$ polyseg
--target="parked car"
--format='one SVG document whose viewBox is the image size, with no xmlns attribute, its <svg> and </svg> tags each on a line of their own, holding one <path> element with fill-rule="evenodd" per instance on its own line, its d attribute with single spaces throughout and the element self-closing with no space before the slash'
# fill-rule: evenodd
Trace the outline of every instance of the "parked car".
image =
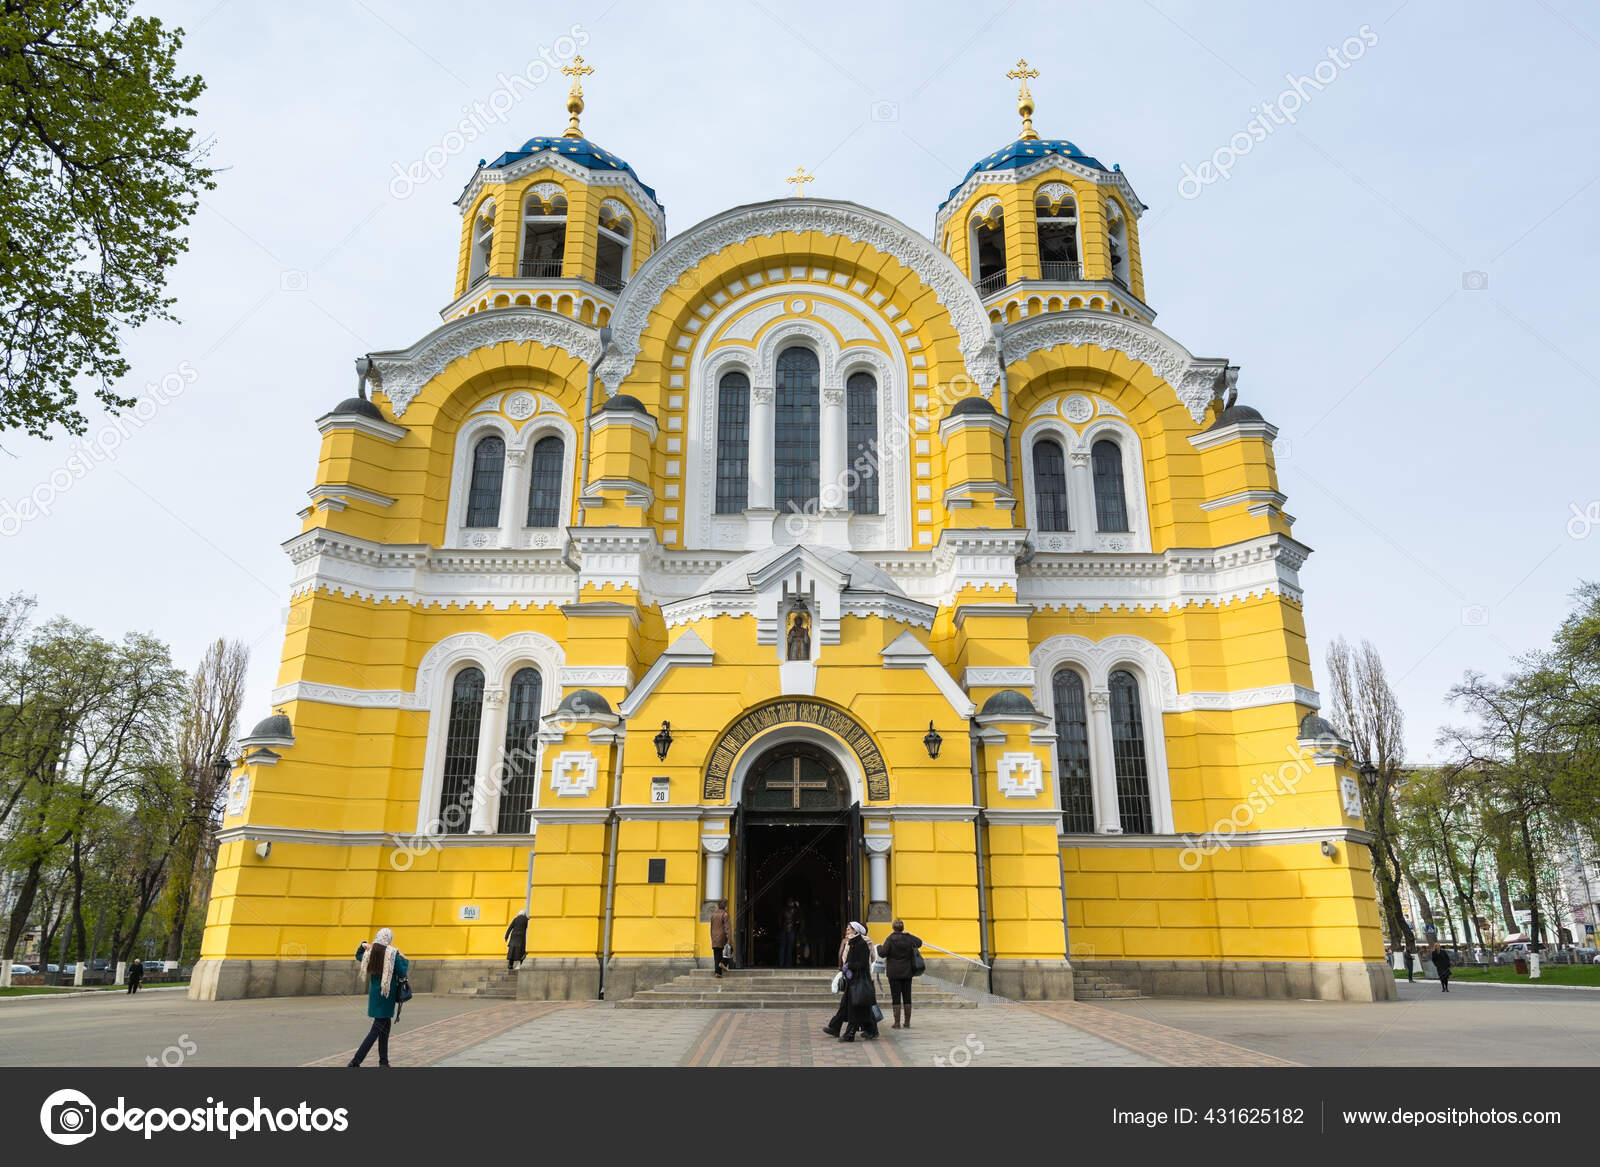
<svg viewBox="0 0 1600 1167">
<path fill-rule="evenodd" d="M 97 972 L 109 971 L 111 966 L 109 959 L 96 959 L 90 963 L 90 971 Z"/>
<path fill-rule="evenodd" d="M 11 974 L 14 976 L 35 974 L 37 970 L 26 964 L 13 962 L 11 966 Z"/>
<path fill-rule="evenodd" d="M 77 963 L 73 962 L 68 964 L 61 968 L 61 972 L 66 975 L 75 975 L 77 968 Z"/>
<path fill-rule="evenodd" d="M 46 965 L 46 971 L 50 973 L 59 973 L 61 970 L 59 965 L 51 963 Z"/>
</svg>

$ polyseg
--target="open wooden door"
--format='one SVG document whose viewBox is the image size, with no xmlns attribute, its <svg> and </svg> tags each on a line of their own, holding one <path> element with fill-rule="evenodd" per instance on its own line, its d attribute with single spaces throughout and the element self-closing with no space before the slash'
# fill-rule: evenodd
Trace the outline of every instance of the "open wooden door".
<svg viewBox="0 0 1600 1167">
<path fill-rule="evenodd" d="M 750 873 L 748 859 L 750 852 L 745 810 L 747 799 L 741 799 L 734 816 L 732 844 L 737 860 L 734 865 L 736 882 L 735 896 L 729 898 L 734 910 L 734 967 L 749 968 L 753 963 L 753 931 L 751 919 Z"/>
<path fill-rule="evenodd" d="M 845 920 L 863 922 L 861 876 L 863 836 L 863 824 L 860 803 L 855 803 L 850 807 L 848 833 L 845 849 Z"/>
</svg>

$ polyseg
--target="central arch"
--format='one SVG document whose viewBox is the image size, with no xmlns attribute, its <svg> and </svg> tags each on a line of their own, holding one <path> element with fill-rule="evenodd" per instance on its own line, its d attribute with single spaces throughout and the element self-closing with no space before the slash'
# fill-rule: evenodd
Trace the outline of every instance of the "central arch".
<svg viewBox="0 0 1600 1167">
<path fill-rule="evenodd" d="M 703 780 L 702 800 L 707 803 L 738 802 L 753 761 L 764 749 L 784 741 L 809 741 L 832 753 L 849 780 L 854 802 L 887 802 L 891 791 L 884 757 L 869 731 L 845 711 L 815 699 L 784 699 L 751 709 L 726 728 L 712 752 Z"/>
</svg>

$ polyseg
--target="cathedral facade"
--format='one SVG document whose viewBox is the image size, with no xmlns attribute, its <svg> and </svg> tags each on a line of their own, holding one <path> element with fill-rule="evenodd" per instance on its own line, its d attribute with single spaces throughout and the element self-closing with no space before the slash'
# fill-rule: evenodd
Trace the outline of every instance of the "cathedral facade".
<svg viewBox="0 0 1600 1167">
<path fill-rule="evenodd" d="M 937 208 L 932 238 L 870 208 L 803 195 L 737 207 L 669 236 L 662 202 L 626 162 L 582 136 L 578 60 L 565 135 L 535 138 L 478 167 L 461 195 L 456 285 L 441 326 L 408 347 L 362 356 L 357 394 L 318 420 L 321 452 L 300 532 L 286 542 L 295 581 L 274 712 L 245 737 L 231 782 L 195 997 L 347 991 L 359 941 L 392 926 L 420 992 L 474 984 L 504 959 L 504 929 L 519 910 L 530 916 L 519 996 L 620 999 L 710 961 L 709 911 L 729 900 L 736 963 L 832 965 L 844 923 L 899 918 L 926 942 L 930 968 L 1015 998 L 1070 997 L 1085 974 L 1155 993 L 1373 999 L 1390 997 L 1357 787 L 1342 744 L 1317 714 L 1298 574 L 1307 557 L 1275 477 L 1272 424 L 1236 398 L 1237 366 L 1191 352 L 1153 324 L 1139 239 L 1140 200 L 1121 170 L 1036 131 L 1022 64 L 1021 137 L 977 162 Z"/>
</svg>

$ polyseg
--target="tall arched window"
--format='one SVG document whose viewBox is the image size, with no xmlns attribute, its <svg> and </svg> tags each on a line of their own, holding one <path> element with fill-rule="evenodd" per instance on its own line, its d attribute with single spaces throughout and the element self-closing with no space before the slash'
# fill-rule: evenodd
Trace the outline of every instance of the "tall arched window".
<svg viewBox="0 0 1600 1167">
<path fill-rule="evenodd" d="M 1077 280 L 1082 278 L 1081 264 L 1078 246 L 1078 221 L 1075 201 L 1069 196 L 1054 202 L 1047 196 L 1040 196 L 1036 202 L 1037 227 L 1042 279 L 1048 280 Z"/>
<path fill-rule="evenodd" d="M 1126 218 L 1116 200 L 1106 199 L 1106 237 L 1109 251 L 1108 262 L 1111 278 L 1125 287 L 1129 287 L 1128 243 Z"/>
<path fill-rule="evenodd" d="M 523 245 L 519 274 L 523 277 L 559 277 L 563 275 L 563 258 L 565 242 L 567 202 L 563 194 L 547 192 L 530 194 L 524 204 Z"/>
<path fill-rule="evenodd" d="M 506 733 L 504 743 L 504 776 L 502 781 L 497 828 L 500 833 L 528 833 L 538 772 L 537 758 L 539 718 L 542 694 L 542 678 L 535 668 L 522 668 L 514 674 L 509 688 Z"/>
<path fill-rule="evenodd" d="M 748 507 L 749 466 L 749 378 L 744 372 L 730 371 L 721 378 L 718 391 L 716 488 L 716 514 L 739 514 Z"/>
<path fill-rule="evenodd" d="M 554 527 L 559 525 L 564 469 L 564 440 L 558 435 L 548 435 L 538 440 L 533 446 L 530 462 L 528 507 L 526 525 L 530 527 Z"/>
<path fill-rule="evenodd" d="M 620 291 L 628 278 L 632 235 L 632 221 L 619 205 L 608 200 L 601 206 L 597 236 L 596 267 L 596 284 L 614 293 Z"/>
<path fill-rule="evenodd" d="M 501 437 L 492 435 L 481 438 L 474 450 L 466 527 L 495 527 L 499 525 L 501 496 L 505 461 L 505 443 Z"/>
<path fill-rule="evenodd" d="M 986 295 L 1007 285 L 1004 222 L 1000 211 L 996 209 L 987 217 L 975 217 L 971 222 L 972 278 L 980 295 Z"/>
<path fill-rule="evenodd" d="M 489 274 L 492 254 L 495 219 L 495 209 L 492 202 L 485 204 L 474 224 L 469 266 L 469 286 Z"/>
<path fill-rule="evenodd" d="M 1112 440 L 1101 440 L 1094 443 L 1092 453 L 1093 481 L 1098 531 L 1129 531 L 1121 448 Z"/>
<path fill-rule="evenodd" d="M 476 667 L 467 667 L 454 678 L 448 720 L 440 810 L 440 822 L 444 834 L 463 834 L 469 831 L 478 756 L 478 746 L 484 695 L 484 673 Z"/>
<path fill-rule="evenodd" d="M 1035 527 L 1041 531 L 1066 531 L 1070 529 L 1069 524 L 1065 459 L 1061 444 L 1054 439 L 1045 438 L 1036 442 L 1033 447 L 1034 477 L 1036 499 Z"/>
<path fill-rule="evenodd" d="M 1058 780 L 1064 833 L 1093 833 L 1095 826 L 1091 776 L 1088 721 L 1082 678 L 1070 668 L 1062 668 L 1052 677 L 1057 741 Z"/>
<path fill-rule="evenodd" d="M 862 371 L 851 374 L 846 385 L 847 439 L 846 479 L 852 483 L 849 493 L 850 509 L 856 513 L 874 515 L 879 513 L 879 475 L 881 471 L 881 456 L 877 440 L 877 381 L 871 373 Z"/>
<path fill-rule="evenodd" d="M 774 506 L 781 512 L 816 513 L 818 498 L 820 450 L 819 365 L 817 356 L 804 347 L 792 347 L 780 354 L 776 363 L 774 478 Z"/>
<path fill-rule="evenodd" d="M 1125 670 L 1116 670 L 1108 679 L 1112 728 L 1112 746 L 1119 821 L 1124 834 L 1147 834 L 1152 832 L 1152 809 L 1139 686 L 1133 674 Z"/>
</svg>

